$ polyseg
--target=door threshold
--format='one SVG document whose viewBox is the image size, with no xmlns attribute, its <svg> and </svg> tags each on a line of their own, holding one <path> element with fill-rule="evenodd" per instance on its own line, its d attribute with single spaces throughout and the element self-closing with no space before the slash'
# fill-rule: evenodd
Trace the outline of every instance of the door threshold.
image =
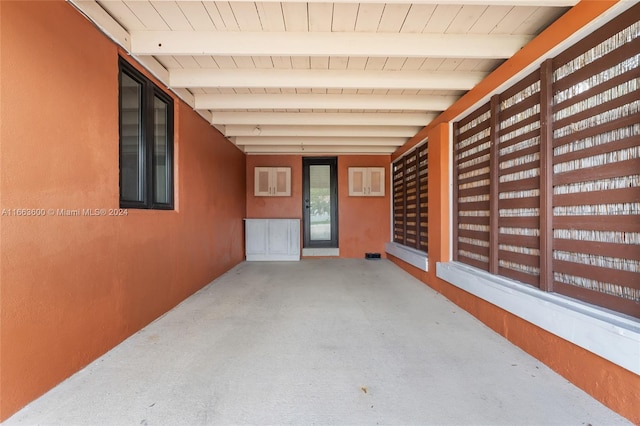
<svg viewBox="0 0 640 426">
<path fill-rule="evenodd" d="M 339 248 L 302 248 L 302 256 L 307 257 L 339 257 Z"/>
</svg>

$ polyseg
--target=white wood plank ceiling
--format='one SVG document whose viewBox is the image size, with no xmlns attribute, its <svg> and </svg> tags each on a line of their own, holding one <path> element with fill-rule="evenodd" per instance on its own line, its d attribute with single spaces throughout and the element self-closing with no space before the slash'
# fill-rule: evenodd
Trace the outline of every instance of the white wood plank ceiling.
<svg viewBox="0 0 640 426">
<path fill-rule="evenodd" d="M 70 0 L 74 5 L 245 152 L 266 154 L 273 153 L 391 153 L 572 6 L 578 0 L 470 0 L 368 1 L 342 0 L 333 2 L 274 0 L 253 1 L 111 0 Z"/>
</svg>

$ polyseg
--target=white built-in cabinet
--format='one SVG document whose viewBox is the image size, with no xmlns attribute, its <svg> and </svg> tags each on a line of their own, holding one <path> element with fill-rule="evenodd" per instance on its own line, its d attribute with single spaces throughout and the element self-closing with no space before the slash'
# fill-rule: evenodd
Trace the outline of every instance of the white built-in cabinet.
<svg viewBox="0 0 640 426">
<path fill-rule="evenodd" d="M 349 185 L 349 196 L 385 196 L 385 167 L 349 167 L 348 171 Z"/>
<path fill-rule="evenodd" d="M 254 196 L 291 196 L 291 167 L 255 167 L 254 172 L 254 178 L 255 182 L 254 187 Z"/>
<path fill-rule="evenodd" d="M 296 261 L 300 259 L 300 219 L 245 219 L 245 252 L 247 261 Z"/>
</svg>

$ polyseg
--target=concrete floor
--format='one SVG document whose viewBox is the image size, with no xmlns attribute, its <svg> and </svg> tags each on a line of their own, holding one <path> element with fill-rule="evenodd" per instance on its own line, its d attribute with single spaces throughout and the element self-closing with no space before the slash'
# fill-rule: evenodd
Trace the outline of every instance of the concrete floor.
<svg viewBox="0 0 640 426">
<path fill-rule="evenodd" d="M 616 425 L 629 423 L 511 344 L 452 303 L 386 260 L 320 259 L 286 263 L 243 263 L 6 421 L 4 425 L 45 424 L 82 425 L 322 424 L 335 425 L 426 425 L 439 424 Z"/>
</svg>

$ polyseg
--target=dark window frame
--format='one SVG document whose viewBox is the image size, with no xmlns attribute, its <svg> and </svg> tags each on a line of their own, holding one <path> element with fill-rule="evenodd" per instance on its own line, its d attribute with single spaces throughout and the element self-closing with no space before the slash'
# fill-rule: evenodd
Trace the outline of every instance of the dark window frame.
<svg viewBox="0 0 640 426">
<path fill-rule="evenodd" d="M 118 99 L 119 123 L 119 204 L 121 208 L 151 209 L 160 210 L 174 210 L 174 114 L 174 99 L 120 56 L 119 61 L 118 86 L 119 90 Z M 141 127 L 143 143 L 142 164 L 143 171 L 141 175 L 142 201 L 136 201 L 123 199 L 122 176 L 122 151 L 123 131 L 122 112 L 123 108 L 122 99 L 122 78 L 123 74 L 140 84 L 142 89 L 141 104 Z M 166 154 L 169 158 L 167 162 L 166 178 L 169 183 L 168 187 L 167 202 L 156 202 L 154 189 L 158 178 L 154 164 L 155 133 L 154 112 L 154 101 L 155 97 L 167 105 L 167 121 L 166 125 L 167 147 Z"/>
<path fill-rule="evenodd" d="M 393 220 L 392 229 L 393 242 L 422 252 L 427 253 L 428 247 L 428 141 L 426 140 L 392 163 L 392 216 Z"/>
</svg>

